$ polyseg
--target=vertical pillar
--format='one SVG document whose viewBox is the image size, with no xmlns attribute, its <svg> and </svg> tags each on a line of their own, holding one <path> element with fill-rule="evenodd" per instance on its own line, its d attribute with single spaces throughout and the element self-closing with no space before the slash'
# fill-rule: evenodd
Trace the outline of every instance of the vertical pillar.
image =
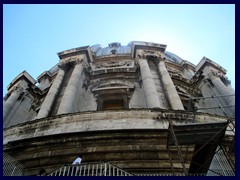
<svg viewBox="0 0 240 180">
<path fill-rule="evenodd" d="M 10 97 L 4 102 L 3 103 L 3 120 L 5 120 L 5 119 L 13 107 L 20 95 L 23 91 L 23 89 L 19 87 L 18 87 L 12 91 Z"/>
<path fill-rule="evenodd" d="M 158 68 L 163 84 L 164 88 L 166 93 L 171 106 L 173 110 L 184 110 L 184 108 L 182 104 L 181 100 L 174 85 L 172 80 L 165 66 L 165 62 L 161 60 L 160 60 L 158 64 Z"/>
<path fill-rule="evenodd" d="M 231 93 L 232 91 L 232 94 L 235 94 L 235 91 L 231 85 L 230 83 L 228 86 L 227 84 L 227 88 L 228 88 Z"/>
<path fill-rule="evenodd" d="M 160 102 L 158 96 L 154 81 L 153 80 L 152 76 L 147 60 L 143 59 L 139 59 L 139 63 L 141 72 L 141 75 L 143 83 L 143 87 L 145 98 L 147 105 L 148 108 L 164 108 L 160 106 Z"/>
<path fill-rule="evenodd" d="M 65 71 L 60 68 L 59 69 L 58 73 L 53 83 L 44 101 L 41 106 L 40 110 L 36 118 L 36 119 L 43 118 L 48 116 L 51 109 L 53 105 L 54 100 L 56 97 L 63 80 L 65 73 Z"/>
<path fill-rule="evenodd" d="M 194 72 L 192 71 L 193 70 L 187 67 L 183 69 L 183 72 L 186 78 L 187 77 L 189 79 L 190 79 L 194 76 Z"/>
<path fill-rule="evenodd" d="M 211 79 L 212 82 L 216 88 L 220 95 L 234 95 L 235 93 L 233 89 L 226 86 L 217 75 L 211 75 L 210 79 Z M 235 106 L 235 96 L 225 96 L 227 97 L 223 97 L 223 98 L 227 104 L 227 105 L 231 106 Z M 235 111 L 234 108 L 229 108 L 231 109 Z"/>
<path fill-rule="evenodd" d="M 73 71 L 67 86 L 65 91 L 61 102 L 58 110 L 57 114 L 62 114 L 71 113 L 72 111 L 73 106 L 75 98 L 77 91 L 83 68 L 81 62 L 80 64 L 76 64 Z"/>
</svg>

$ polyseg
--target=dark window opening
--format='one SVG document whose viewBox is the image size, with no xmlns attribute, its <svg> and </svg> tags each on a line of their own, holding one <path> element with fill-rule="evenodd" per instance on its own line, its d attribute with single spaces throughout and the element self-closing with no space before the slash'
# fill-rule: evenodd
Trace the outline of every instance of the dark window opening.
<svg viewBox="0 0 240 180">
<path fill-rule="evenodd" d="M 189 100 L 182 100 L 183 106 L 186 111 L 193 112 L 194 110 L 194 104 L 191 100 L 189 103 Z"/>
<path fill-rule="evenodd" d="M 107 95 L 105 95 L 99 96 L 98 101 L 98 108 L 96 109 L 101 110 L 116 110 L 127 109 L 129 108 L 129 104 L 128 99 L 126 94 L 109 95 L 111 94 Z"/>
<path fill-rule="evenodd" d="M 111 100 L 103 101 L 103 110 L 113 110 L 124 109 L 124 101 L 119 99 L 120 100 Z"/>
<path fill-rule="evenodd" d="M 112 54 L 116 54 L 117 50 L 114 49 L 112 50 L 111 51 Z"/>
</svg>

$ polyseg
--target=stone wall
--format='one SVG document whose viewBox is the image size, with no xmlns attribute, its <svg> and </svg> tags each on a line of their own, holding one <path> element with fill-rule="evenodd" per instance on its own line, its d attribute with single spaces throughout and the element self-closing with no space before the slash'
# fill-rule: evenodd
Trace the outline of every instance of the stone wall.
<svg viewBox="0 0 240 180">
<path fill-rule="evenodd" d="M 4 152 L 8 153 L 24 165 L 26 171 L 25 175 L 36 175 L 41 168 L 46 169 L 48 173 L 59 167 L 67 163 L 70 165 L 77 155 L 83 154 L 83 162 L 93 162 L 108 161 L 129 172 L 140 174 L 155 173 L 168 174 L 172 172 L 172 166 L 177 174 L 182 172 L 182 166 L 179 160 L 178 152 L 175 145 L 168 145 L 169 141 L 169 117 L 175 125 L 186 125 L 186 118 L 188 124 L 210 124 L 226 123 L 227 119 L 223 117 L 204 114 L 197 114 L 195 117 L 195 123 L 192 123 L 193 114 L 173 111 L 130 110 L 122 110 L 120 111 L 104 111 L 80 113 L 69 115 L 60 115 L 56 117 L 40 119 L 11 127 L 4 130 Z M 181 150 L 185 157 L 185 164 L 187 169 L 189 169 L 194 149 L 194 144 L 189 144 L 188 146 L 182 145 Z M 199 140 L 202 133 L 207 130 L 202 129 L 199 133 L 198 137 L 192 137 L 193 140 L 197 138 Z"/>
<path fill-rule="evenodd" d="M 35 80 L 25 73 L 25 81 L 22 80 L 18 82 L 27 82 L 23 86 L 24 92 L 12 97 L 14 102 L 8 107 L 8 102 L 4 108 L 8 114 L 4 119 L 4 128 L 18 123 L 59 114 L 101 110 L 105 101 L 114 101 L 115 98 L 124 103 L 123 107 L 128 109 L 145 108 L 152 108 L 182 110 L 192 111 L 195 109 L 199 112 L 206 112 L 212 114 L 227 115 L 235 118 L 235 97 L 223 97 L 202 99 L 202 97 L 230 95 L 234 95 L 235 93 L 225 75 L 226 70 L 214 62 L 205 57 L 196 66 L 185 60 L 179 63 L 172 62 L 165 58 L 164 51 L 165 46 L 150 43 L 131 42 L 132 53 L 105 54 L 102 56 L 94 56 L 94 52 L 90 52 L 89 47 L 76 48 L 58 53 L 60 59 L 59 63 L 48 71 L 43 72 L 38 78 L 39 85 L 35 85 Z M 14 87 L 22 75 L 20 74 L 10 85 Z M 200 100 L 191 101 L 189 108 L 189 99 L 192 97 L 200 97 Z M 11 94 L 10 88 L 8 94 L 5 99 Z M 211 107 L 221 107 L 222 108 L 213 108 Z M 20 103 L 20 94 L 22 98 Z M 9 110 L 10 106 L 12 110 Z"/>
<path fill-rule="evenodd" d="M 67 163 L 71 163 L 74 158 L 81 153 L 84 155 L 84 162 L 90 162 L 109 161 L 120 167 L 132 173 L 172 173 L 174 167 L 175 172 L 181 173 L 183 168 L 179 158 L 179 152 L 174 143 L 173 136 L 169 134 L 172 123 L 178 128 L 178 139 L 181 144 L 181 151 L 185 156 L 185 164 L 188 171 L 195 172 L 204 172 L 209 168 L 210 160 L 202 169 L 191 160 L 201 164 L 207 159 L 212 159 L 217 144 L 223 138 L 229 117 L 235 118 L 235 95 L 226 76 L 226 70 L 216 63 L 205 57 L 201 60 L 197 66 L 170 53 L 171 57 L 165 53 L 166 45 L 152 43 L 133 41 L 129 45 L 122 47 L 120 43 L 111 43 L 107 48 L 100 48 L 87 46 L 68 50 L 57 53 L 61 61 L 49 70 L 42 73 L 38 78 L 38 83 L 25 71 L 19 74 L 8 86 L 8 94 L 4 97 L 3 108 L 3 123 L 4 127 L 3 138 L 4 152 L 8 153 L 18 160 L 25 166 L 27 175 L 36 175 L 41 168 L 45 168 L 49 172 Z M 229 145 L 232 141 L 234 133 L 227 137 Z M 208 141 L 207 147 L 199 148 Z M 194 151 L 199 153 L 193 155 Z M 187 135 L 190 131 L 193 134 Z"/>
</svg>

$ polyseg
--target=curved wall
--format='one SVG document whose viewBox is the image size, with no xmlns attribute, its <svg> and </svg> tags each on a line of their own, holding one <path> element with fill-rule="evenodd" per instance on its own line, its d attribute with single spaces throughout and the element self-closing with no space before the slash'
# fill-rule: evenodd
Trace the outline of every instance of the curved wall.
<svg viewBox="0 0 240 180">
<path fill-rule="evenodd" d="M 28 175 L 36 174 L 39 168 L 45 167 L 49 172 L 71 160 L 80 153 L 85 154 L 85 162 L 97 162 L 103 160 L 111 161 L 120 167 L 134 173 L 149 172 L 153 173 L 161 169 L 161 173 L 168 173 L 172 171 L 172 164 L 176 171 L 181 172 L 181 164 L 178 160 L 177 149 L 169 144 L 170 120 L 176 125 L 201 124 L 205 126 L 209 125 L 210 129 L 202 129 L 208 133 L 213 129 L 211 136 L 215 133 L 214 129 L 221 123 L 226 123 L 229 117 L 235 118 L 235 93 L 226 76 L 226 70 L 216 63 L 205 57 L 196 66 L 172 53 L 166 51 L 166 45 L 148 42 L 132 41 L 126 47 L 117 42 L 110 43 L 108 47 L 103 47 L 99 45 L 81 47 L 63 51 L 58 53 L 60 61 L 51 69 L 42 73 L 37 79 L 38 84 L 25 70 L 8 85 L 8 92 L 4 98 L 3 106 L 4 112 L 4 150 L 25 165 Z M 191 157 L 198 144 L 192 141 L 188 143 L 189 148 L 186 153 L 185 143 L 182 150 L 187 155 L 186 167 L 190 172 L 194 169 L 191 165 L 191 159 L 199 161 L 207 158 L 202 155 Z M 216 144 L 222 137 L 222 133 L 215 141 L 211 142 L 204 151 L 210 154 L 214 153 Z M 205 172 L 209 164 L 198 171 Z M 198 136 L 193 135 L 192 140 L 197 140 Z M 171 163 L 168 159 L 173 158 Z"/>
</svg>

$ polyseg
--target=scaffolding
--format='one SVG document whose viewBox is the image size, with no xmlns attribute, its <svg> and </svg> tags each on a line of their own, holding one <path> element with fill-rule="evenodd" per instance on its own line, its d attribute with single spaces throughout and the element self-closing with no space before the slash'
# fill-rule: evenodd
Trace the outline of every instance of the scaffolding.
<svg viewBox="0 0 240 180">
<path fill-rule="evenodd" d="M 228 117 L 226 122 L 198 123 L 195 122 L 195 118 L 197 109 L 193 110 L 193 118 L 191 123 L 187 123 L 189 118 L 189 110 L 187 113 L 185 124 L 174 124 L 170 116 L 167 117 L 169 124 L 167 142 L 167 149 L 171 166 L 172 173 L 162 174 L 164 173 L 152 174 L 132 174 L 108 162 L 98 163 L 90 163 L 82 164 L 78 166 L 75 165 L 63 166 L 48 175 L 53 176 L 235 176 L 235 122 L 234 118 L 230 118 Z M 178 159 L 182 167 L 182 172 L 175 171 L 170 148 L 174 146 L 177 150 Z M 190 167 L 185 166 L 188 158 L 189 149 L 191 149 L 194 144 L 195 149 L 191 157 L 191 163 Z M 221 95 L 222 96 L 200 97 L 195 97 L 189 98 L 189 101 L 204 98 L 212 98 L 225 97 Z M 225 113 L 224 108 L 231 106 L 220 106 L 218 107 L 211 107 L 208 109 L 218 108 L 222 109 Z M 202 161 L 202 154 L 204 154 L 203 161 Z M 206 153 L 210 149 L 210 154 Z"/>
<path fill-rule="evenodd" d="M 219 107 L 215 107 L 193 108 L 192 117 L 188 117 L 190 113 L 188 108 L 184 124 L 174 124 L 170 116 L 167 117 L 169 124 L 167 136 L 167 142 L 166 151 L 168 152 L 171 169 L 171 173 L 165 174 L 161 173 L 155 174 L 132 174 L 124 170 L 109 162 L 89 163 L 84 163 L 80 165 L 71 165 L 63 166 L 50 173 L 49 176 L 235 176 L 235 118 L 230 118 L 224 108 L 229 108 L 234 106 L 222 106 L 216 98 L 226 97 L 235 95 L 218 95 L 220 96 L 197 97 L 192 97 L 188 99 L 189 108 L 192 102 L 198 99 L 214 98 Z M 195 121 L 197 110 L 208 109 L 213 109 L 216 108 L 220 108 L 227 118 L 227 122 L 197 123 Z M 5 153 L 3 154 L 4 164 L 4 176 L 23 175 L 23 166 Z M 181 172 L 175 169 L 171 149 L 173 146 L 177 152 L 173 155 L 177 155 L 179 161 L 181 165 Z M 190 150 L 194 145 L 194 151 L 191 155 L 190 166 L 188 167 L 186 162 L 189 161 L 188 156 Z M 190 118 L 191 123 L 188 123 Z"/>
<path fill-rule="evenodd" d="M 24 166 L 9 155 L 8 154 L 3 152 L 3 176 L 23 176 L 23 174 Z"/>
<path fill-rule="evenodd" d="M 175 125 L 169 117 L 168 118 L 169 123 L 168 138 L 168 146 L 174 145 L 177 149 L 178 157 L 179 161 L 182 165 L 182 173 L 186 176 L 192 173 L 203 173 L 207 176 L 235 176 L 235 119 L 229 117 L 227 112 L 224 108 L 231 108 L 236 106 L 222 106 L 218 99 L 219 98 L 231 96 L 236 96 L 234 95 L 220 95 L 216 96 L 212 95 L 207 97 L 192 97 L 188 99 L 188 107 L 186 119 L 184 125 Z M 197 110 L 211 109 L 215 109 L 218 108 L 222 110 L 223 114 L 227 116 L 228 121 L 225 123 L 204 123 L 206 124 L 195 123 L 195 118 Z M 218 105 L 217 107 L 193 108 L 193 116 L 192 123 L 188 124 L 189 113 L 190 105 L 193 104 L 193 101 L 207 98 L 213 98 Z M 195 144 L 195 151 L 192 157 L 191 164 L 189 170 L 186 169 L 185 164 L 185 160 L 182 154 L 182 146 L 187 145 L 185 153 L 186 155 L 188 152 L 188 148 L 190 144 Z M 206 161 L 202 162 L 198 158 L 194 158 L 198 153 L 199 157 L 204 151 L 205 153 L 207 148 L 211 148 L 215 150 L 213 155 L 209 154 L 208 157 L 204 157 Z M 173 174 L 175 174 L 173 164 L 171 158 L 171 153 L 168 147 L 170 163 L 172 167 Z"/>
</svg>

